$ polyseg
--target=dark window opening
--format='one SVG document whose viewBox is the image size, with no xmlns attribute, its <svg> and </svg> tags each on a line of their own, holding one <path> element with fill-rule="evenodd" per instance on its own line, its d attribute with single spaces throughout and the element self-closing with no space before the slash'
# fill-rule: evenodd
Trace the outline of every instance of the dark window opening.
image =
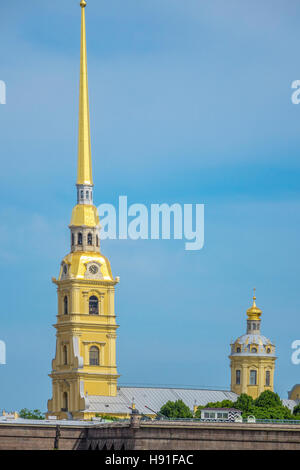
<svg viewBox="0 0 300 470">
<path fill-rule="evenodd" d="M 64 365 L 67 365 L 68 363 L 68 353 L 66 344 L 63 348 L 63 353 Z"/>
<path fill-rule="evenodd" d="M 92 245 L 92 234 L 90 233 L 88 233 L 87 242 L 88 240 L 88 245 Z"/>
<path fill-rule="evenodd" d="M 97 297 L 95 296 L 91 296 L 89 299 L 89 314 L 92 315 L 98 315 L 99 313 L 99 302 Z"/>
<path fill-rule="evenodd" d="M 82 233 L 78 233 L 78 245 L 82 245 Z"/>
<path fill-rule="evenodd" d="M 66 295 L 64 298 L 64 314 L 67 315 L 68 315 L 68 298 Z"/>
<path fill-rule="evenodd" d="M 63 395 L 63 404 L 62 411 L 68 411 L 68 396 L 67 392 L 64 392 Z"/>
<path fill-rule="evenodd" d="M 92 365 L 99 365 L 99 350 L 96 346 L 92 346 L 90 349 L 89 354 L 89 364 Z"/>
</svg>

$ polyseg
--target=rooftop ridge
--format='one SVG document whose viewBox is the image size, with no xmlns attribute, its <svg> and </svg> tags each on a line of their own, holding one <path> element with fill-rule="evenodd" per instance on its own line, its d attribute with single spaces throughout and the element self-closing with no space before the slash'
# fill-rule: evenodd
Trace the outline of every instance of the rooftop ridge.
<svg viewBox="0 0 300 470">
<path fill-rule="evenodd" d="M 229 389 L 214 387 L 199 386 L 191 385 L 184 385 L 182 386 L 169 384 L 171 385 L 151 385 L 153 384 L 137 385 L 134 384 L 130 385 L 128 384 L 124 385 L 120 384 L 117 388 L 119 389 L 124 388 L 137 388 L 158 389 L 164 389 L 185 390 L 199 390 L 225 392 L 234 393 L 228 388 Z"/>
</svg>

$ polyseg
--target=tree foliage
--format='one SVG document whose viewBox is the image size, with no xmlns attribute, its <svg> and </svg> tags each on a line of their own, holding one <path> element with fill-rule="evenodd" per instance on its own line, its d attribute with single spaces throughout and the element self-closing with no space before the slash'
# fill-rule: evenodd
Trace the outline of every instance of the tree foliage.
<svg viewBox="0 0 300 470">
<path fill-rule="evenodd" d="M 164 404 L 160 410 L 160 414 L 168 418 L 192 418 L 193 416 L 189 407 L 181 400 L 174 401 L 176 402 L 168 401 L 165 405 Z"/>
<path fill-rule="evenodd" d="M 225 400 L 216 402 L 210 402 L 205 406 L 198 406 L 195 416 L 197 418 L 201 418 L 201 409 L 206 408 L 234 408 L 242 411 L 242 417 L 246 418 L 250 415 L 254 415 L 256 419 L 290 419 L 300 419 L 300 403 L 294 408 L 293 413 L 287 407 L 283 405 L 281 400 L 278 394 L 268 390 L 261 393 L 261 395 L 255 400 L 250 396 L 244 393 L 239 396 L 235 402 L 229 400 Z M 169 418 L 192 418 L 193 416 L 187 405 L 182 400 L 178 400 L 175 402 L 169 401 L 161 408 L 160 413 Z"/>
<path fill-rule="evenodd" d="M 238 409 L 244 412 L 251 412 L 254 406 L 254 401 L 252 397 L 244 393 L 242 393 L 238 398 L 233 407 Z"/>
<path fill-rule="evenodd" d="M 250 396 L 244 393 L 239 396 L 235 402 L 224 400 L 221 402 L 210 402 L 204 407 L 199 407 L 194 417 L 201 418 L 201 409 L 206 408 L 234 408 L 242 411 L 242 417 L 246 418 L 251 415 L 254 415 L 256 419 L 300 419 L 300 404 L 295 407 L 293 413 L 287 407 L 283 405 L 279 395 L 270 391 L 265 391 L 255 400 Z"/>
<path fill-rule="evenodd" d="M 281 407 L 282 403 L 280 398 L 278 394 L 273 392 L 269 390 L 265 390 L 267 391 L 262 392 L 258 398 L 254 401 L 254 405 L 261 408 L 266 408 Z"/>
<path fill-rule="evenodd" d="M 294 407 L 293 411 L 293 415 L 299 416 L 300 419 L 300 403 Z"/>
<path fill-rule="evenodd" d="M 32 419 L 41 420 L 45 419 L 45 417 L 43 413 L 39 410 L 38 409 L 32 410 L 26 409 L 28 408 L 24 408 L 20 410 L 19 414 L 20 418 L 27 419 Z"/>
</svg>

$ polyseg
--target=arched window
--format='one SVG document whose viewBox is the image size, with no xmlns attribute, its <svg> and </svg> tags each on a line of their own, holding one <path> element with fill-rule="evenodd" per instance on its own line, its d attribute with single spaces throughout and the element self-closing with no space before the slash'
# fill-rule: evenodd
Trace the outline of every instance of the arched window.
<svg viewBox="0 0 300 470">
<path fill-rule="evenodd" d="M 89 191 L 86 191 L 86 199 L 89 199 Z"/>
<path fill-rule="evenodd" d="M 88 245 L 92 245 L 92 233 L 88 233 L 87 239 Z"/>
<path fill-rule="evenodd" d="M 98 315 L 99 313 L 99 302 L 97 297 L 95 296 L 91 296 L 89 299 L 89 314 L 92 315 Z"/>
<path fill-rule="evenodd" d="M 236 352 L 239 353 L 241 352 L 241 348 L 239 347 L 237 347 Z"/>
<path fill-rule="evenodd" d="M 270 349 L 268 346 L 267 351 L 268 354 L 271 353 L 271 347 Z"/>
<path fill-rule="evenodd" d="M 66 295 L 64 298 L 64 315 L 68 315 L 68 298 Z"/>
<path fill-rule="evenodd" d="M 241 373 L 241 371 L 240 370 L 236 370 L 236 384 L 239 385 L 240 385 Z"/>
<path fill-rule="evenodd" d="M 253 353 L 257 353 L 257 348 L 255 347 L 253 347 L 251 351 Z"/>
<path fill-rule="evenodd" d="M 80 231 L 78 234 L 78 245 L 82 245 L 82 234 Z"/>
<path fill-rule="evenodd" d="M 89 351 L 89 364 L 92 365 L 99 365 L 99 351 L 98 347 L 94 346 L 92 346 Z"/>
<path fill-rule="evenodd" d="M 266 372 L 265 380 L 265 384 L 266 386 L 270 386 L 270 372 L 268 369 Z"/>
<path fill-rule="evenodd" d="M 72 246 L 73 246 L 75 241 L 74 240 L 74 234 L 73 232 L 71 237 L 72 241 Z"/>
<path fill-rule="evenodd" d="M 99 238 L 97 234 L 96 237 L 96 246 L 99 247 Z"/>
<path fill-rule="evenodd" d="M 85 198 L 84 197 L 84 191 L 82 190 L 81 189 L 80 194 L 81 199 Z"/>
<path fill-rule="evenodd" d="M 63 406 L 62 411 L 68 411 L 68 396 L 67 392 L 64 392 L 63 395 Z"/>
<path fill-rule="evenodd" d="M 68 346 L 64 345 L 63 350 L 63 355 L 64 365 L 67 365 L 68 363 L 68 352 L 67 347 Z"/>
</svg>

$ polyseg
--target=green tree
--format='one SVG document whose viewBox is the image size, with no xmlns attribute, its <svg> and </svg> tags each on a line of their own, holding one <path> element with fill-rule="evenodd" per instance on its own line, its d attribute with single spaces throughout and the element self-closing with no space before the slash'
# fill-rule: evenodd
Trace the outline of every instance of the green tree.
<svg viewBox="0 0 300 470">
<path fill-rule="evenodd" d="M 300 417 L 300 403 L 294 407 L 293 411 L 293 415 L 298 416 Z"/>
<path fill-rule="evenodd" d="M 265 390 L 267 391 L 262 392 L 256 400 L 254 400 L 254 405 L 265 409 L 268 408 L 281 407 L 282 403 L 280 398 L 278 394 L 273 392 L 269 390 Z"/>
<path fill-rule="evenodd" d="M 164 404 L 160 410 L 160 414 L 166 417 L 171 418 L 193 418 L 193 413 L 192 415 L 191 411 L 187 405 L 181 400 L 174 401 L 176 402 L 168 401 L 165 405 Z"/>
<path fill-rule="evenodd" d="M 254 401 L 252 397 L 244 393 L 242 393 L 238 398 L 233 407 L 240 410 L 245 413 L 248 412 L 252 411 L 252 410 L 254 406 Z"/>
<path fill-rule="evenodd" d="M 41 411 L 37 409 L 33 410 L 30 410 L 26 408 L 24 408 L 20 410 L 19 414 L 20 418 L 27 419 L 34 419 L 41 420 L 45 419 L 44 415 Z"/>
<path fill-rule="evenodd" d="M 197 409 L 194 416 L 195 418 L 200 419 L 201 417 L 201 411 L 204 407 L 205 409 L 205 406 L 200 405 L 196 407 L 198 408 Z"/>
<path fill-rule="evenodd" d="M 232 401 L 226 399 L 226 400 L 215 402 L 210 402 L 206 404 L 205 408 L 232 408 L 234 404 Z"/>
<path fill-rule="evenodd" d="M 250 396 L 244 393 L 239 396 L 235 403 L 228 400 L 224 400 L 221 402 L 209 402 L 206 406 L 201 408 L 235 408 L 242 411 L 242 416 L 245 420 L 250 415 L 254 415 L 258 419 L 300 419 L 300 405 L 294 409 L 295 411 L 293 415 L 290 410 L 282 404 L 282 402 L 278 394 L 270 391 L 265 391 L 255 400 Z M 195 417 L 199 418 L 202 416 L 200 406 L 195 415 Z"/>
</svg>

